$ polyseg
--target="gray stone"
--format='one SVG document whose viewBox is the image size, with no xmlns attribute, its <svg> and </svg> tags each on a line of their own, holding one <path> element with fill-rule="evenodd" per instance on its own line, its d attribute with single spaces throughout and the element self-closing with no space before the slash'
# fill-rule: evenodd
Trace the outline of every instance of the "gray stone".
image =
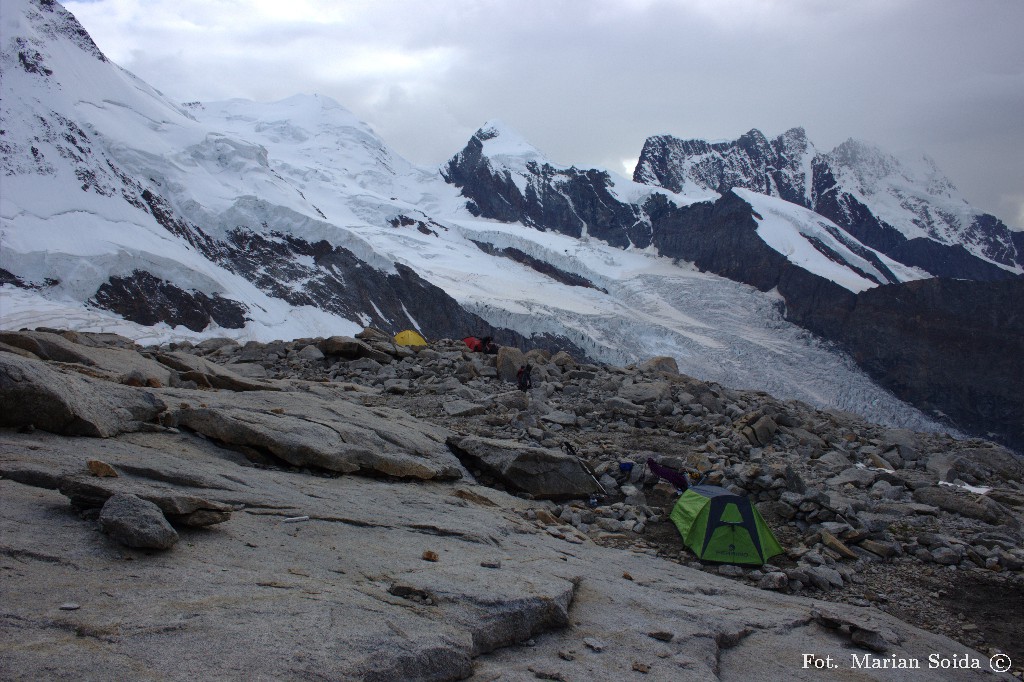
<svg viewBox="0 0 1024 682">
<path fill-rule="evenodd" d="M 482 405 L 464 400 L 455 400 L 443 403 L 444 410 L 449 416 L 458 417 L 466 417 L 485 414 L 487 409 Z"/>
<path fill-rule="evenodd" d="M 179 424 L 223 443 L 253 448 L 270 454 L 294 466 L 313 467 L 341 473 L 351 473 L 364 469 L 402 478 L 451 479 L 461 477 L 461 466 L 443 443 L 451 432 L 418 420 L 403 412 L 386 408 L 366 408 L 346 400 L 337 400 L 344 392 L 325 386 L 317 389 L 335 400 L 328 401 L 311 394 L 251 392 L 227 395 L 216 394 L 205 397 L 205 407 L 185 404 L 174 411 Z"/>
<path fill-rule="evenodd" d="M 948 486 L 933 486 L 918 489 L 913 492 L 913 498 L 916 502 L 937 507 L 942 510 L 994 524 L 1014 521 L 1004 508 L 996 502 L 984 496 L 977 496 L 959 492 Z"/>
<path fill-rule="evenodd" d="M 389 379 L 384 382 L 384 392 L 390 394 L 403 395 L 413 390 L 412 384 L 409 380 L 403 379 Z"/>
<path fill-rule="evenodd" d="M 567 412 L 556 410 L 554 410 L 541 416 L 541 420 L 544 421 L 565 426 L 575 426 L 579 420 L 575 415 Z"/>
<path fill-rule="evenodd" d="M 307 345 L 297 353 L 297 357 L 304 360 L 315 361 L 323 360 L 325 357 L 324 353 L 314 345 Z"/>
<path fill-rule="evenodd" d="M 879 631 L 854 626 L 851 630 L 851 641 L 861 647 L 880 653 L 884 653 L 889 650 L 889 644 Z"/>
<path fill-rule="evenodd" d="M 577 365 L 576 361 L 571 355 L 564 351 L 560 351 L 551 358 L 551 363 L 558 367 L 564 371 L 575 369 Z"/>
<path fill-rule="evenodd" d="M 17 427 L 31 426 L 53 433 L 99 437 L 109 437 L 122 433 L 137 431 L 144 428 L 166 410 L 166 405 L 150 390 L 134 388 L 96 379 L 65 369 L 58 369 L 44 362 L 6 353 L 0 353 L 0 426 Z"/>
<path fill-rule="evenodd" d="M 109 498 L 103 506 L 99 516 L 99 525 L 102 531 L 126 546 L 138 548 L 168 549 L 178 542 L 179 538 L 178 534 L 166 519 L 158 506 L 131 494 L 116 494 Z"/>
<path fill-rule="evenodd" d="M 838 475 L 827 480 L 826 484 L 832 487 L 841 487 L 848 484 L 851 484 L 859 488 L 864 488 L 873 484 L 878 476 L 877 472 L 869 469 L 856 467 L 852 467 L 847 469 Z"/>
<path fill-rule="evenodd" d="M 816 461 L 822 464 L 834 467 L 839 467 L 846 468 L 850 466 L 850 460 L 846 455 L 836 450 L 832 450 L 818 458 Z"/>
<path fill-rule="evenodd" d="M 524 410 L 528 409 L 530 402 L 529 393 L 516 390 L 493 395 L 490 399 L 494 404 L 503 406 L 510 409 L 519 410 Z"/>
<path fill-rule="evenodd" d="M 60 478 L 57 485 L 59 492 L 69 498 L 72 504 L 79 509 L 94 509 L 103 507 L 110 498 L 116 495 L 129 495 L 140 498 L 157 506 L 166 518 L 175 524 L 193 527 L 201 527 L 213 525 L 229 520 L 233 508 L 229 505 L 213 501 L 178 490 L 169 490 L 150 486 L 132 478 L 102 479 L 84 475 L 69 475 Z M 186 475 L 154 472 L 158 476 L 170 478 L 184 482 L 203 484 L 202 478 L 191 478 Z"/>
<path fill-rule="evenodd" d="M 841 574 L 836 570 L 820 564 L 819 566 L 807 567 L 805 571 L 811 583 L 820 590 L 827 591 L 833 588 L 842 588 L 844 583 Z"/>
<path fill-rule="evenodd" d="M 129 376 L 134 377 L 133 385 L 146 386 L 153 388 L 170 385 L 172 378 L 167 368 L 137 352 L 131 343 L 126 340 L 117 348 L 95 341 L 96 335 L 72 332 L 60 334 L 39 331 L 29 332 L 0 331 L 0 342 L 29 351 L 40 359 L 81 365 L 90 368 L 92 375 L 105 374 L 110 381 L 124 384 Z"/>
<path fill-rule="evenodd" d="M 338 356 L 343 358 L 354 359 L 359 357 L 364 350 L 369 348 L 366 344 L 359 340 L 351 337 L 343 336 L 333 336 L 321 341 L 320 348 L 323 353 L 327 355 Z"/>
<path fill-rule="evenodd" d="M 160 363 L 177 371 L 183 380 L 195 381 L 200 387 L 239 391 L 262 390 L 279 390 L 278 388 L 264 382 L 252 381 L 230 368 L 211 362 L 207 359 L 183 352 L 177 351 L 156 354 Z M 234 365 L 239 368 L 246 365 Z M 257 365 L 250 367 L 261 367 Z"/>
<path fill-rule="evenodd" d="M 779 522 L 783 522 L 791 520 L 796 516 L 797 510 L 791 505 L 779 500 L 773 501 L 769 500 L 756 503 L 756 507 L 763 517 L 771 523 L 772 521 Z"/>
<path fill-rule="evenodd" d="M 632 403 L 644 404 L 659 401 L 670 397 L 671 393 L 671 387 L 669 383 L 662 381 L 650 382 L 636 383 L 622 386 L 618 393 L 619 397 Z"/>
<path fill-rule="evenodd" d="M 758 587 L 762 589 L 775 590 L 781 590 L 788 586 L 789 580 L 786 573 L 779 571 L 766 573 L 758 582 Z"/>
<path fill-rule="evenodd" d="M 515 490 L 529 493 L 535 497 L 547 499 L 562 499 L 581 498 L 600 491 L 593 477 L 578 460 L 557 450 L 524 445 L 516 441 L 454 436 L 447 439 L 449 446 L 469 468 L 484 470 Z"/>
<path fill-rule="evenodd" d="M 939 547 L 931 551 L 932 559 L 935 563 L 946 565 L 954 565 L 959 563 L 960 559 L 959 553 L 950 547 Z"/>
<path fill-rule="evenodd" d="M 519 369 L 527 364 L 527 360 L 525 354 L 517 348 L 509 346 L 501 346 L 496 357 L 496 365 L 498 376 L 504 382 L 516 383 Z"/>
<path fill-rule="evenodd" d="M 661 372 L 674 375 L 679 375 L 678 365 L 674 357 L 666 356 L 659 356 L 650 359 L 640 364 L 638 368 L 642 371 L 648 371 Z"/>
<path fill-rule="evenodd" d="M 859 547 L 883 558 L 890 558 L 902 554 L 902 548 L 898 542 L 877 541 L 869 539 L 866 539 L 860 542 Z"/>
<path fill-rule="evenodd" d="M 637 416 L 643 413 L 643 407 L 621 397 L 613 397 L 605 401 L 604 405 L 605 409 L 613 413 L 629 416 Z"/>
<path fill-rule="evenodd" d="M 751 427 L 756 441 L 752 444 L 764 446 L 770 445 L 778 428 L 778 426 L 775 421 L 766 415 L 759 418 Z"/>
</svg>

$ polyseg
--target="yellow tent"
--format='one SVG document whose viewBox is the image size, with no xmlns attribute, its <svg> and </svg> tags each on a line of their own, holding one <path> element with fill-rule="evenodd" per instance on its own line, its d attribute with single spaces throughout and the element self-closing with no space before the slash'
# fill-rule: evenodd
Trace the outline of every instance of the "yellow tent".
<svg viewBox="0 0 1024 682">
<path fill-rule="evenodd" d="M 406 346 L 426 346 L 427 342 L 422 335 L 415 331 L 407 329 L 398 333 L 394 337 L 394 342 L 399 345 Z"/>
</svg>

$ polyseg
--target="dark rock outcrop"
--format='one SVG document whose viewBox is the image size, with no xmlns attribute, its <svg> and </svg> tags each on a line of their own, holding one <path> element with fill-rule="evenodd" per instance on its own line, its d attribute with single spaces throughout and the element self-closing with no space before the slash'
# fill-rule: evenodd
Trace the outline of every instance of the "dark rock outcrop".
<svg viewBox="0 0 1024 682">
<path fill-rule="evenodd" d="M 622 249 L 631 245 L 643 248 L 650 244 L 649 230 L 638 207 L 618 200 L 609 190 L 613 183 L 608 173 L 597 169 L 557 168 L 548 163 L 526 162 L 525 171 L 528 176 L 524 190 L 520 190 L 508 169 L 493 166 L 484 152 L 484 143 L 494 132 L 479 130 L 460 153 L 450 160 L 441 173 L 447 181 L 460 188 L 468 200 L 468 209 L 476 215 L 508 222 L 519 222 L 543 230 L 549 230 L 576 237 L 588 234 Z"/>
<path fill-rule="evenodd" d="M 211 297 L 200 291 L 186 291 L 143 270 L 136 270 L 129 276 L 123 277 L 113 276 L 99 288 L 91 302 L 98 307 L 114 312 L 131 321 L 148 326 L 163 322 L 173 326 L 182 325 L 194 331 L 201 331 L 214 322 L 223 328 L 236 329 L 245 326 L 247 309 L 244 304 L 215 295 Z"/>
<path fill-rule="evenodd" d="M 903 399 L 930 413 L 943 413 L 956 425 L 976 435 L 990 433 L 998 440 L 1018 449 L 1024 449 L 1024 398 L 1020 391 L 1024 362 L 1024 281 L 970 282 L 957 280 L 931 279 L 869 289 L 856 296 L 853 306 L 843 317 L 827 307 L 806 310 L 802 323 L 840 343 L 871 376 Z"/>
</svg>

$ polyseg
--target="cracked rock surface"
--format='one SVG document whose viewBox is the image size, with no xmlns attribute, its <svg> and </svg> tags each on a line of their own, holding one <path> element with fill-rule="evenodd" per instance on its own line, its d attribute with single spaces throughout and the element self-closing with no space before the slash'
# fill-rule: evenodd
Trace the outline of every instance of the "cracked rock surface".
<svg viewBox="0 0 1024 682">
<path fill-rule="evenodd" d="M 0 679 L 125 679 L 564 680 L 821 679 L 820 672 L 802 667 L 804 654 L 832 658 L 847 670 L 852 655 L 915 658 L 926 662 L 930 653 L 977 659 L 987 667 L 988 656 L 952 639 L 914 626 L 866 602 L 863 606 L 814 598 L 829 594 L 811 587 L 810 567 L 830 569 L 847 590 L 856 571 L 831 558 L 822 531 L 853 545 L 862 539 L 830 524 L 847 509 L 814 495 L 833 470 L 812 477 L 803 467 L 771 469 L 771 445 L 760 445 L 758 471 L 735 470 L 732 462 L 717 471 L 755 494 L 780 490 L 762 501 L 782 502 L 815 541 L 765 573 L 770 590 L 744 571 L 734 580 L 659 550 L 663 490 L 648 487 L 641 465 L 627 472 L 594 455 L 597 442 L 610 442 L 618 429 L 602 431 L 596 412 L 641 376 L 600 368 L 567 369 L 587 377 L 571 383 L 553 363 L 537 362 L 536 387 L 530 394 L 510 393 L 487 362 L 455 349 L 436 345 L 414 354 L 394 349 L 393 362 L 351 371 L 339 357 L 297 356 L 310 342 L 295 342 L 292 355 L 247 347 L 271 377 L 243 385 L 196 380 L 215 372 L 201 362 L 168 367 L 168 386 L 128 385 L 89 367 L 0 352 L 3 376 L 56 377 L 71 383 L 81 419 L 99 418 L 90 395 L 102 406 L 154 405 L 152 413 L 105 421 L 107 438 L 71 434 L 25 415 L 0 430 Z M 485 472 L 474 472 L 446 444 L 446 439 L 475 437 L 474 444 L 505 441 L 505 448 L 558 450 L 560 440 L 574 441 L 594 478 L 609 480 L 596 510 L 586 500 L 555 502 L 515 495 Z M 651 438 L 665 420 L 703 425 L 737 404 L 734 397 L 696 382 L 658 378 L 658 386 L 629 388 L 620 398 L 639 408 L 629 433 L 635 445 L 655 444 Z M 131 494 L 161 510 L 180 538 L 170 549 L 152 550 L 126 546 L 102 531 L 95 518 L 111 496 Z M 751 459 L 752 442 L 741 434 L 749 424 L 754 438 L 776 439 L 798 428 L 756 418 L 729 420 L 736 438 L 716 439 L 719 450 Z M 856 670 L 859 679 L 922 679 L 920 671 Z M 481 413 L 456 418 L 442 408 L 447 400 L 468 400 L 486 408 Z M 698 456 L 675 430 L 674 451 L 650 451 L 664 460 Z M 925 537 L 922 529 L 914 543 L 931 552 L 928 540 L 970 562 L 946 536 Z M 203 355 L 212 363 L 232 356 L 211 343 L 206 349 L 172 349 Z M 1007 505 L 998 508 L 1004 525 L 990 527 L 996 537 L 1014 533 Z M 116 476 L 99 478 L 88 462 L 103 461 Z M 554 410 L 577 417 L 548 422 L 539 417 Z M 408 381 L 403 393 L 388 393 L 386 381 Z M 591 397 L 566 388 L 594 381 Z M 989 456 L 986 471 L 1014 465 Z M 955 679 L 980 678 L 977 670 L 956 671 Z M 853 481 L 840 489 L 847 498 L 861 490 Z M 992 551 L 998 565 L 1017 555 Z M 129 350 L 158 361 L 159 353 Z M 968 476 L 966 463 L 948 465 Z M 808 588 L 793 590 L 802 574 Z"/>
</svg>

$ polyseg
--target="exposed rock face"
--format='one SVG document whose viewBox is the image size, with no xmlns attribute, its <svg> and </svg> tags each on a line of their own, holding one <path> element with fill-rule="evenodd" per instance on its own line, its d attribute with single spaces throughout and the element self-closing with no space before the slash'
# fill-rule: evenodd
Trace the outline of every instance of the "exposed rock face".
<svg viewBox="0 0 1024 682">
<path fill-rule="evenodd" d="M 835 306 L 824 321 L 816 309 L 809 312 L 805 325 L 841 343 L 870 375 L 900 397 L 928 412 L 940 412 L 949 416 L 953 422 L 971 433 L 995 433 L 1004 442 L 1024 452 L 1024 401 L 1020 389 L 1020 377 L 1024 377 L 1024 320 L 1018 312 L 1024 308 L 1024 281 L 976 283 L 953 280 L 930 279 L 868 290 L 856 296 L 854 305 L 840 321 L 835 318 L 846 306 Z"/>
<path fill-rule="evenodd" d="M 144 270 L 136 270 L 129 276 L 123 277 L 113 276 L 96 291 L 93 301 L 96 306 L 112 311 L 131 321 L 150 326 L 162 321 L 172 326 L 182 325 L 194 331 L 202 331 L 212 322 L 229 329 L 237 329 L 245 326 L 247 308 L 244 304 L 216 296 L 211 297 L 200 291 L 185 291 L 169 282 L 161 280 Z"/>
<path fill-rule="evenodd" d="M 139 430 L 141 424 L 154 421 L 167 407 L 150 391 L 140 391 L 91 378 L 72 371 L 55 369 L 42 361 L 26 359 L 7 353 L 0 353 L 0 426 L 22 426 L 29 425 L 55 433 L 104 437 L 113 436 L 123 432 Z"/>
<path fill-rule="evenodd" d="M 321 398 L 308 399 L 304 396 L 249 393 L 224 400 L 207 399 L 204 406 L 187 405 L 175 411 L 175 422 L 222 443 L 268 453 L 292 465 L 342 473 L 369 470 L 392 476 L 425 479 L 453 479 L 461 477 L 461 467 L 444 446 L 447 431 L 411 420 L 406 415 L 381 408 L 368 409 L 346 402 L 329 405 Z"/>
<path fill-rule="evenodd" d="M 802 128 L 793 128 L 770 142 L 758 129 L 749 131 L 734 142 L 709 143 L 702 140 L 683 140 L 669 136 L 653 136 L 646 140 L 633 175 L 635 181 L 664 187 L 674 192 L 697 188 L 710 189 L 724 194 L 733 187 L 740 187 L 775 196 L 811 208 L 805 196 L 807 187 L 812 181 L 805 169 L 805 158 L 816 153 Z"/>
<path fill-rule="evenodd" d="M 1024 592 L 1020 521 L 1024 514 L 1020 459 L 990 443 L 884 429 L 845 415 L 702 382 L 651 363 L 625 368 L 599 366 L 533 351 L 536 385 L 529 393 L 512 390 L 497 376 L 497 357 L 469 352 L 461 341 L 441 340 L 415 352 L 392 347 L 392 362 L 303 352 L 323 339 L 241 345 L 219 339 L 172 349 L 120 349 L 157 358 L 175 353 L 170 389 L 129 386 L 87 364 L 34 360 L 0 348 L 0 357 L 57 372 L 95 371 L 89 382 L 113 393 L 158 394 L 167 409 L 103 440 L 8 428 L 0 429 L 0 512 L 5 530 L 0 566 L 19 581 L 0 613 L 1 668 L 11 680 L 48 676 L 123 678 L 142 664 L 161 676 L 230 677 L 255 670 L 274 678 L 405 679 L 523 678 L 619 680 L 641 673 L 654 680 L 698 679 L 813 678 L 821 673 L 799 667 L 807 650 L 845 662 L 852 651 L 926 659 L 933 651 L 986 662 L 990 646 L 1007 647 L 1017 661 L 1019 636 L 998 629 L 1018 617 L 1011 601 Z M 708 472 L 709 479 L 755 500 L 788 551 L 758 570 L 699 565 L 684 548 L 666 515 L 677 497 L 642 466 L 648 457 L 674 468 Z M 181 540 L 166 554 L 124 547 L 111 554 L 93 519 L 112 529 L 113 511 L 132 495 L 175 526 Z M 190 387 L 182 378 L 194 366 L 182 354 L 225 367 L 259 364 L 277 391 Z M 525 481 L 555 483 L 566 501 L 525 500 L 521 488 L 483 469 L 482 460 L 492 455 L 535 468 Z M 970 594 L 993 589 L 1012 610 L 993 616 L 970 605 Z M 323 465 L 347 443 L 370 452 L 338 456 L 359 466 L 343 476 Z M 577 454 L 573 477 L 547 475 L 560 447 Z M 566 484 L 586 472 L 583 461 L 605 485 L 590 504 L 590 487 L 572 491 Z M 445 440 L 480 456 L 466 458 L 479 480 L 448 452 Z M 80 335 L 75 343 L 89 349 L 122 342 L 99 335 Z M 120 474 L 102 479 L 87 472 L 97 456 Z M 442 469 L 450 461 L 463 477 L 420 476 L 415 471 Z M 288 450 L 315 453 L 300 466 L 285 461 Z M 961 487 L 966 480 L 993 490 L 981 498 Z M 892 680 L 893 670 L 861 670 L 868 679 Z M 368 346 L 386 352 L 386 339 L 366 335 Z M 922 632 L 891 613 L 929 627 Z"/>
<path fill-rule="evenodd" d="M 24 331 L 20 332 L 0 332 L 0 342 L 28 351 L 34 356 L 41 359 L 66 363 L 73 363 L 87 367 L 94 373 L 101 373 L 107 377 L 120 383 L 127 383 L 130 378 L 143 385 L 156 388 L 170 385 L 172 374 L 165 366 L 130 349 L 135 345 L 128 339 L 111 335 L 96 336 L 103 341 L 89 342 L 93 335 L 80 335 L 73 332 L 56 333 L 47 331 Z"/>
<path fill-rule="evenodd" d="M 632 244 L 642 248 L 650 243 L 649 233 L 639 207 L 620 201 L 609 190 L 612 184 L 608 173 L 599 170 L 559 169 L 544 161 L 527 160 L 521 169 L 515 170 L 527 180 L 522 191 L 508 169 L 494 166 L 486 154 L 484 144 L 499 134 L 485 127 L 475 133 L 463 150 L 449 161 L 441 173 L 448 182 L 461 188 L 463 195 L 469 199 L 468 208 L 476 215 L 508 222 L 519 222 L 543 230 L 550 230 L 579 238 L 584 232 L 615 246 L 626 247 Z"/>
</svg>

